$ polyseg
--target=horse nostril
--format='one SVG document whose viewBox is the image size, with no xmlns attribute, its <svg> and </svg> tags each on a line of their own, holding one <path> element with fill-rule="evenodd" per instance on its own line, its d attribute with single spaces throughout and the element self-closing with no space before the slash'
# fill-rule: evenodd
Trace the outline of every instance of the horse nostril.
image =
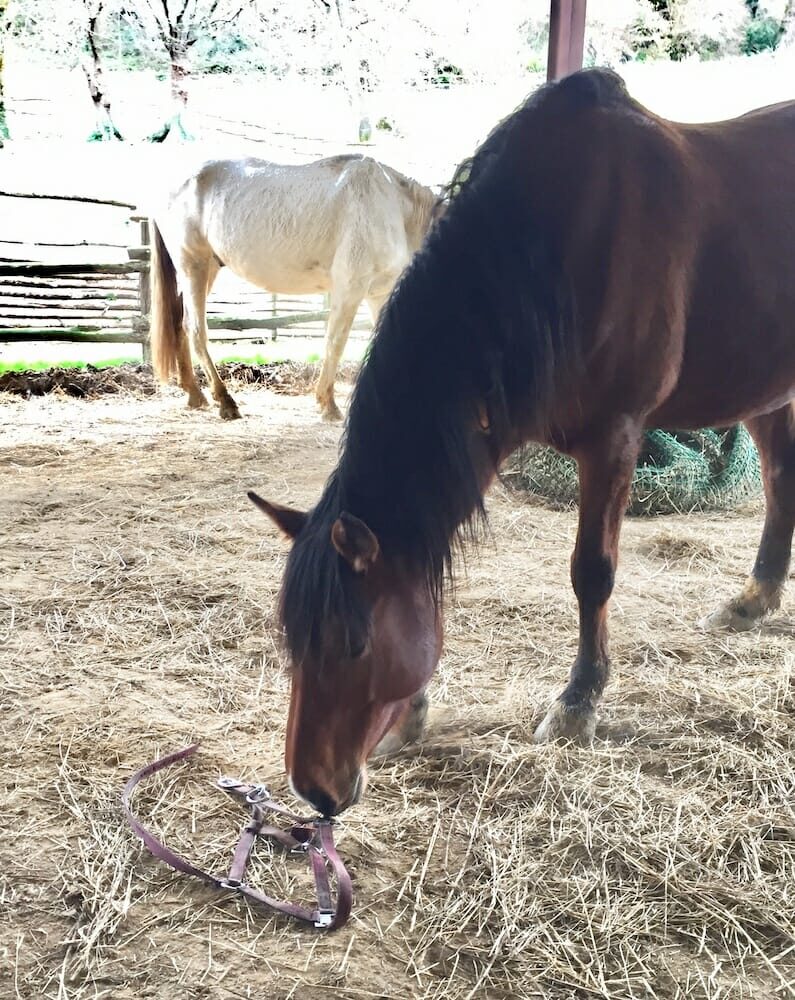
<svg viewBox="0 0 795 1000">
<path fill-rule="evenodd" d="M 326 793 L 316 788 L 312 788 L 304 796 L 317 811 L 326 818 L 333 816 L 336 812 L 338 807 L 334 799 Z"/>
</svg>

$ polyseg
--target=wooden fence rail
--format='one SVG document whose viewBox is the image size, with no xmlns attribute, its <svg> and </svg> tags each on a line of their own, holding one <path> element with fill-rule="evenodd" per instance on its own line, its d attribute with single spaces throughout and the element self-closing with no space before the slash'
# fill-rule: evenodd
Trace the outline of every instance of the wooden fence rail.
<svg viewBox="0 0 795 1000">
<path fill-rule="evenodd" d="M 131 216 L 141 227 L 141 246 L 126 248 L 131 260 L 120 263 L 75 262 L 61 263 L 0 259 L 0 342 L 65 342 L 141 344 L 148 358 L 149 316 L 149 220 L 140 216 Z M 228 331 L 235 336 L 211 336 L 210 340 L 260 340 L 265 332 L 275 341 L 280 330 L 304 337 L 323 337 L 324 329 L 305 330 L 307 325 L 325 323 L 329 308 L 317 308 L 317 300 L 269 295 L 253 288 L 241 286 L 233 290 L 219 290 L 208 305 L 208 327 L 210 331 Z M 356 330 L 368 329 L 370 324 L 361 318 L 353 325 Z"/>
</svg>

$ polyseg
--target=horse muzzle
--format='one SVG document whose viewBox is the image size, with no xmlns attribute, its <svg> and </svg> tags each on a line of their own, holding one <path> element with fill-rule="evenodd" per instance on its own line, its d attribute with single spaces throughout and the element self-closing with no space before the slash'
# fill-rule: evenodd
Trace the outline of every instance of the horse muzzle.
<svg viewBox="0 0 795 1000">
<path fill-rule="evenodd" d="M 318 776 L 313 779 L 299 780 L 293 775 L 289 774 L 289 786 L 294 795 L 303 800 L 324 817 L 330 817 L 338 815 L 357 803 L 360 799 L 366 785 L 366 772 L 360 767 L 349 777 L 342 778 L 322 779 Z"/>
</svg>

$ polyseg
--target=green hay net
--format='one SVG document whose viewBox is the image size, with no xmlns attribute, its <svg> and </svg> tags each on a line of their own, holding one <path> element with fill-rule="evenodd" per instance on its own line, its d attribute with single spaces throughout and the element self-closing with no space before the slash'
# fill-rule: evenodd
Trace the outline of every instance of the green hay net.
<svg viewBox="0 0 795 1000">
<path fill-rule="evenodd" d="M 723 432 L 708 430 L 681 432 L 649 431 L 645 434 L 643 448 L 634 474 L 628 512 L 633 514 L 648 515 L 729 509 L 759 493 L 761 489 L 759 458 L 752 440 L 744 427 L 737 426 Z M 576 504 L 578 497 L 577 463 L 551 449 L 538 446 L 528 446 L 514 454 L 505 473 L 514 483 L 530 492 L 543 496 L 557 506 L 566 507 Z"/>
</svg>

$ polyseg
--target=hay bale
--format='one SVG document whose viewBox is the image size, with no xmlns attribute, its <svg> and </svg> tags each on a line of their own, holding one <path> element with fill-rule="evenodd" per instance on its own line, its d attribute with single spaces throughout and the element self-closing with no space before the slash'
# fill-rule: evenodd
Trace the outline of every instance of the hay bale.
<svg viewBox="0 0 795 1000">
<path fill-rule="evenodd" d="M 761 474 L 758 454 L 747 430 L 739 425 L 723 432 L 709 430 L 669 432 L 654 429 L 645 433 L 643 446 L 633 479 L 628 510 L 631 514 L 649 515 L 730 509 L 761 492 Z M 546 498 L 555 506 L 564 508 L 576 505 L 578 498 L 578 480 L 576 462 L 552 449 L 534 445 L 523 448 L 509 461 L 507 474 L 519 487 Z"/>
</svg>

